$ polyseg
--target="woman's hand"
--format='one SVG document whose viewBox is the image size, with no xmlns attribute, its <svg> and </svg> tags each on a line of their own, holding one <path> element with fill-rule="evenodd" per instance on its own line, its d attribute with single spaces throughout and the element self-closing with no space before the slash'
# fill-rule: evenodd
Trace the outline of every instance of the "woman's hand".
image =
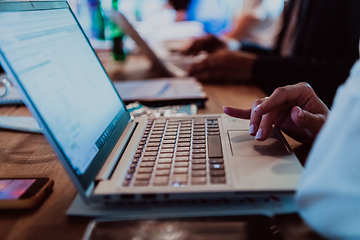
<svg viewBox="0 0 360 240">
<path fill-rule="evenodd" d="M 224 112 L 231 116 L 244 119 L 250 119 L 250 123 L 249 134 L 253 136 L 258 140 L 265 140 L 269 135 L 273 125 L 278 127 L 288 135 L 293 138 L 303 143 L 312 143 L 324 124 L 326 120 L 329 110 L 326 106 L 317 96 L 308 83 L 299 83 L 298 84 L 277 88 L 270 97 L 256 100 L 253 104 L 252 108 L 245 110 L 227 107 L 224 107 Z"/>
</svg>

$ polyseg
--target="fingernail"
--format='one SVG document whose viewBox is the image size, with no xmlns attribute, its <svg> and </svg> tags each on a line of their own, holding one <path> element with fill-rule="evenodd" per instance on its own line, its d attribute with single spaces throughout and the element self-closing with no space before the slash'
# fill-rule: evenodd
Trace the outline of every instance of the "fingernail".
<svg viewBox="0 0 360 240">
<path fill-rule="evenodd" d="M 259 111 L 259 110 L 261 106 L 261 104 L 257 105 L 254 109 L 254 111 Z"/>
<path fill-rule="evenodd" d="M 264 129 L 260 128 L 257 133 L 255 137 L 256 140 L 258 140 L 262 138 L 263 132 L 263 130 Z"/>
<path fill-rule="evenodd" d="M 249 134 L 252 135 L 255 133 L 255 128 L 254 124 L 251 124 L 249 130 Z"/>
<path fill-rule="evenodd" d="M 302 109 L 300 107 L 299 110 L 298 117 L 300 118 L 304 118 L 304 113 Z"/>
</svg>

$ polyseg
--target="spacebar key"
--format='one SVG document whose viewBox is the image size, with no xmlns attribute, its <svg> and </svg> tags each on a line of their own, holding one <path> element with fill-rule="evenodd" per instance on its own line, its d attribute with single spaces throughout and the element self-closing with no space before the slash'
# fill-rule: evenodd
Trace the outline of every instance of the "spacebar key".
<svg viewBox="0 0 360 240">
<path fill-rule="evenodd" d="M 207 137 L 208 150 L 208 154 L 209 158 L 222 158 L 223 156 L 222 152 L 221 139 L 219 135 L 212 135 Z"/>
</svg>

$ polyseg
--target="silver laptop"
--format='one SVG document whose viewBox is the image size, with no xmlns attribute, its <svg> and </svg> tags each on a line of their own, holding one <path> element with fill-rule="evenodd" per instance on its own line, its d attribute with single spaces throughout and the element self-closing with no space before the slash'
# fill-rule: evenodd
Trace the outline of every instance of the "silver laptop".
<svg viewBox="0 0 360 240">
<path fill-rule="evenodd" d="M 275 129 L 268 141 L 258 142 L 248 135 L 248 121 L 231 118 L 222 114 L 167 118 L 140 118 L 132 119 L 100 63 L 74 15 L 66 2 L 24 2 L 0 2 L 0 61 L 6 72 L 21 93 L 24 101 L 42 128 L 44 134 L 68 173 L 84 202 L 98 204 L 174 201 L 216 201 L 220 199 L 238 199 L 251 194 L 264 197 L 264 201 L 272 197 L 293 196 L 302 171 L 302 167 L 288 146 L 280 132 Z"/>
<path fill-rule="evenodd" d="M 166 76 L 173 77 L 183 77 L 188 76 L 187 68 L 192 64 L 199 61 L 204 58 L 204 55 L 195 56 L 188 56 L 176 54 L 166 58 L 167 59 L 160 59 L 157 55 L 149 46 L 143 38 L 142 38 L 125 17 L 123 14 L 118 11 L 104 11 L 107 17 L 113 21 L 122 29 L 133 39 L 143 52 L 151 61 L 154 67 L 163 72 Z"/>
</svg>

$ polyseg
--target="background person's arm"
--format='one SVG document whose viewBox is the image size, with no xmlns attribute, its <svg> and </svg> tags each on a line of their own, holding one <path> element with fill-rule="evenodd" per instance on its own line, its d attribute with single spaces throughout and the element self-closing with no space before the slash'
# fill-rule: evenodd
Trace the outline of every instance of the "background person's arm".
<svg viewBox="0 0 360 240">
<path fill-rule="evenodd" d="M 307 17 L 308 20 L 300 30 L 298 42 L 295 47 L 295 52 L 297 57 L 283 57 L 274 55 L 262 56 L 259 55 L 254 65 L 253 72 L 253 82 L 259 86 L 269 94 L 274 91 L 277 87 L 304 81 L 308 82 L 313 88 L 319 97 L 330 107 L 337 88 L 337 87 L 345 81 L 354 62 L 359 58 L 358 47 L 360 28 L 360 15 L 358 11 L 360 8 L 360 0 L 338 0 L 334 1 L 318 0 L 316 1 L 309 1 L 311 5 Z"/>
</svg>

